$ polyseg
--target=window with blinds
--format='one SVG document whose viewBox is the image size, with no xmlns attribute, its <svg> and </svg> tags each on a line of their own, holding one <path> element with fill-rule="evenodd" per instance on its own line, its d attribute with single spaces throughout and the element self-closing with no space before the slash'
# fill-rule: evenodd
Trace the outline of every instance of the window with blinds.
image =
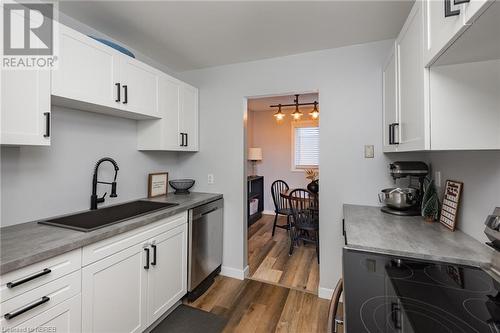
<svg viewBox="0 0 500 333">
<path fill-rule="evenodd" d="M 314 168 L 319 166 L 319 126 L 303 125 L 296 125 L 293 130 L 294 142 L 293 152 L 294 154 L 293 161 L 295 169 Z"/>
</svg>

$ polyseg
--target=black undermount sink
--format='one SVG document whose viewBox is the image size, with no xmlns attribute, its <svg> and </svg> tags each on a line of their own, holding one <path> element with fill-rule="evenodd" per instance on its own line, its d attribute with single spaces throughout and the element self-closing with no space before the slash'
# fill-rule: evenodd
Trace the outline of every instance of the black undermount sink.
<svg viewBox="0 0 500 333">
<path fill-rule="evenodd" d="M 140 216 L 160 210 L 179 205 L 175 203 L 156 202 L 141 200 L 131 202 L 102 208 L 51 219 L 43 221 L 37 223 L 55 226 L 86 232 L 91 231 Z"/>
</svg>

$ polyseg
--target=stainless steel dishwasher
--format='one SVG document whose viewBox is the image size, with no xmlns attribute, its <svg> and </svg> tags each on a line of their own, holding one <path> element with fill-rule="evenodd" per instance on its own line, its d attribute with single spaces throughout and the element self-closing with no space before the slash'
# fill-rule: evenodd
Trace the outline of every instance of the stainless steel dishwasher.
<svg viewBox="0 0 500 333">
<path fill-rule="evenodd" d="M 205 292 L 213 282 L 215 277 L 220 271 L 222 263 L 223 209 L 223 200 L 220 199 L 189 210 L 188 235 L 188 299 L 192 301 Z"/>
</svg>

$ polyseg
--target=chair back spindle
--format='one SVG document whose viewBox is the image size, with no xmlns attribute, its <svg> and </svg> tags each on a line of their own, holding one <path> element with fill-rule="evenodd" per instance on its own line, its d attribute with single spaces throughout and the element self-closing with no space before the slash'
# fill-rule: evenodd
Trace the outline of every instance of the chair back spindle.
<svg viewBox="0 0 500 333">
<path fill-rule="evenodd" d="M 281 196 L 281 192 L 282 193 L 289 190 L 289 186 L 288 185 L 285 181 L 281 180 L 277 180 L 272 183 L 272 184 L 271 188 L 272 196 L 275 207 L 275 211 L 278 212 L 286 210 L 288 207 L 288 203 L 286 199 Z"/>
</svg>

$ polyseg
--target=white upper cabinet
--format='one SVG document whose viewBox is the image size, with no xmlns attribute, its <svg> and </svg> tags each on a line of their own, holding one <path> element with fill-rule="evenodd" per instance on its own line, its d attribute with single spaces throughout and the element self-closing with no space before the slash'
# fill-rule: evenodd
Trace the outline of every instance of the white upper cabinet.
<svg viewBox="0 0 500 333">
<path fill-rule="evenodd" d="M 0 122 L 1 126 L 0 131 L 0 144 L 5 145 L 21 145 L 44 146 L 50 145 L 50 118 L 51 114 L 50 89 L 50 79 L 51 75 L 50 70 L 0 70 L 0 113 L 1 117 Z M 0 34 L 3 34 L 3 6 L 0 5 Z M 3 54 L 3 43 L 0 43 L 0 53 Z M 16 19 L 15 12 L 12 19 Z M 17 19 L 23 20 L 22 16 Z"/>
<path fill-rule="evenodd" d="M 158 83 L 161 72 L 135 59 L 123 54 L 104 44 L 65 26 L 60 24 L 60 48 L 59 65 L 57 69 L 53 71 L 52 86 L 53 103 L 68 107 L 135 119 L 147 119 L 158 118 Z"/>
<path fill-rule="evenodd" d="M 59 26 L 60 36 L 60 51 L 58 68 L 53 71 L 52 80 L 52 93 L 55 97 L 56 103 L 59 101 L 58 97 L 75 101 L 77 103 L 83 104 L 98 105 L 111 108 L 116 107 L 117 100 L 118 88 L 115 84 L 119 82 L 118 73 L 121 56 L 115 51 L 109 47 L 101 43 L 62 25 Z"/>
<path fill-rule="evenodd" d="M 187 84 L 182 83 L 181 98 L 180 123 L 180 127 L 181 137 L 184 133 L 184 138 L 183 144 L 184 150 L 191 151 L 198 151 L 198 89 Z"/>
<path fill-rule="evenodd" d="M 396 41 L 397 68 L 398 114 L 398 120 L 399 140 L 398 151 L 424 150 L 430 148 L 430 143 L 427 138 L 428 134 L 428 69 L 425 68 L 423 62 L 424 22 L 422 2 L 417 1 L 414 5 Z"/>
<path fill-rule="evenodd" d="M 198 89 L 191 86 L 169 76 L 165 74 L 159 78 L 158 109 L 160 120 L 142 120 L 138 122 L 138 150 L 144 150 L 185 151 L 198 151 Z"/>
<path fill-rule="evenodd" d="M 455 5 L 453 0 L 424 0 L 425 20 L 426 24 L 425 28 L 426 36 L 424 59 L 424 65 L 431 65 L 439 56 L 454 40 L 460 33 L 464 31 L 466 27 L 463 12 L 464 4 Z"/>
<path fill-rule="evenodd" d="M 397 144 L 399 141 L 399 135 L 398 122 L 399 120 L 397 94 L 397 61 L 395 49 L 394 45 L 386 62 L 383 69 L 383 121 L 384 125 L 383 130 L 383 152 L 392 152 L 397 151 Z"/>
<path fill-rule="evenodd" d="M 147 115 L 154 117 L 158 117 L 158 88 L 161 72 L 133 58 L 126 56 L 121 56 L 120 67 L 120 82 L 122 90 L 121 102 L 123 105 L 122 107 L 132 112 Z"/>
<path fill-rule="evenodd" d="M 51 114 L 50 87 L 50 71 L 46 70 L 2 70 L 0 75 L 1 79 L 1 144 L 6 145 L 23 145 L 46 146 L 50 145 L 51 126 L 50 119 Z"/>
</svg>

